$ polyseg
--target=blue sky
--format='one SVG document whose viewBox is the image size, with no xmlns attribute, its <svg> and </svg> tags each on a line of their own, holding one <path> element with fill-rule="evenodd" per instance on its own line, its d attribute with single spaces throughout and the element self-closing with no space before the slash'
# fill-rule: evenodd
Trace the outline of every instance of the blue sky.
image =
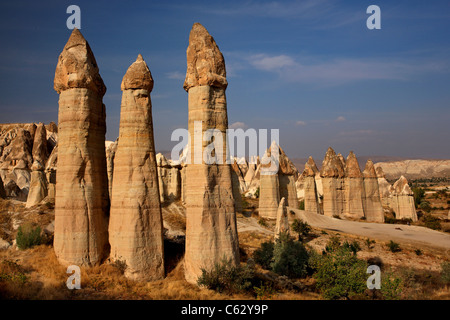
<svg viewBox="0 0 450 320">
<path fill-rule="evenodd" d="M 57 122 L 58 96 L 53 89 L 53 80 L 57 59 L 70 34 L 66 26 L 68 5 L 75 4 L 81 8 L 81 31 L 91 46 L 108 90 L 103 100 L 107 109 L 107 140 L 114 140 L 118 135 L 121 96 L 120 83 L 128 67 L 141 52 L 149 67 L 156 82 L 152 94 L 155 141 L 157 150 L 169 150 L 178 143 L 169 140 L 173 129 L 187 127 L 187 94 L 182 87 L 186 70 L 186 51 L 189 33 L 194 21 L 203 24 L 215 39 L 225 58 L 229 85 L 227 91 L 229 124 L 234 128 L 280 129 L 280 143 L 290 157 L 306 157 L 310 155 L 321 161 L 329 145 L 346 156 L 351 149 L 359 156 L 380 155 L 413 158 L 450 158 L 450 1 L 364 1 L 311 0 L 301 1 L 76 1 L 18 1 L 0 3 L 0 122 Z M 381 30 L 368 30 L 366 8 L 373 3 L 381 8 Z"/>
</svg>

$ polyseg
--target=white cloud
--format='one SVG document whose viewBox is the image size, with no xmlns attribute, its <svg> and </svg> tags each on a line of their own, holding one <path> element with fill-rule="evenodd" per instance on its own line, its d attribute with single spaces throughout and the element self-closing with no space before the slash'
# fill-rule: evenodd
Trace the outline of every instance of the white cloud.
<svg viewBox="0 0 450 320">
<path fill-rule="evenodd" d="M 303 126 L 307 124 L 305 121 L 304 121 L 298 120 L 300 121 L 296 121 L 296 125 L 298 125 Z"/>
<path fill-rule="evenodd" d="M 177 71 L 172 71 L 174 72 L 170 72 L 166 73 L 167 78 L 171 79 L 180 80 L 184 80 L 185 78 L 185 74 L 182 73 Z"/>
<path fill-rule="evenodd" d="M 229 125 L 229 129 L 242 129 L 244 130 L 248 128 L 248 126 L 243 122 L 234 122 L 233 124 Z"/>
<path fill-rule="evenodd" d="M 338 116 L 340 117 L 337 117 L 335 121 L 340 122 L 346 121 L 346 118 L 342 116 Z"/>
<path fill-rule="evenodd" d="M 271 56 L 273 57 L 263 54 L 253 55 L 253 56 L 249 57 L 250 62 L 255 68 L 268 71 L 279 71 L 286 67 L 292 67 L 297 65 L 294 60 L 290 57 L 285 55 Z"/>
</svg>

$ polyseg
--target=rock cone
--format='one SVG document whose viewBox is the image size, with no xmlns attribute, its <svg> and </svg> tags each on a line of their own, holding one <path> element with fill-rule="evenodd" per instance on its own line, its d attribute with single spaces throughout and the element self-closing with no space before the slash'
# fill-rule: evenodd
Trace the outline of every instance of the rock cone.
<svg viewBox="0 0 450 320">
<path fill-rule="evenodd" d="M 136 60 L 128 69 L 121 84 L 122 94 L 121 113 L 118 144 L 114 159 L 114 164 L 109 232 L 109 236 L 111 247 L 111 259 L 125 261 L 127 265 L 125 275 L 130 278 L 145 281 L 161 279 L 164 277 L 164 263 L 163 230 L 153 131 L 152 110 L 150 94 L 153 87 L 153 82 L 150 71 L 140 54 Z"/>
<path fill-rule="evenodd" d="M 105 150 L 106 116 L 102 98 L 106 90 L 102 80 L 93 54 L 87 42 L 78 30 L 74 29 L 68 41 L 59 57 L 55 73 L 54 88 L 60 95 L 59 99 L 58 144 L 58 167 L 56 175 L 55 231 L 54 238 L 54 250 L 59 261 L 64 264 L 87 265 L 93 265 L 99 263 L 107 257 L 109 252 L 108 235 L 109 200 Z"/>
</svg>

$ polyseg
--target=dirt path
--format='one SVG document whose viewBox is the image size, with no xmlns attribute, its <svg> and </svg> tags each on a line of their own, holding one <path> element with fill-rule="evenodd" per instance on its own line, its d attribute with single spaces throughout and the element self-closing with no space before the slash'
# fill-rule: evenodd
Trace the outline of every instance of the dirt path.
<svg viewBox="0 0 450 320">
<path fill-rule="evenodd" d="M 407 244 L 445 249 L 450 254 L 450 234 L 440 232 L 423 227 L 403 225 L 373 223 L 350 221 L 342 220 L 312 213 L 308 213 L 304 211 L 288 208 L 295 212 L 298 217 L 312 226 L 323 229 L 333 231 L 367 237 L 371 239 L 376 239 L 384 241 L 392 240 L 398 242 L 407 243 Z"/>
</svg>

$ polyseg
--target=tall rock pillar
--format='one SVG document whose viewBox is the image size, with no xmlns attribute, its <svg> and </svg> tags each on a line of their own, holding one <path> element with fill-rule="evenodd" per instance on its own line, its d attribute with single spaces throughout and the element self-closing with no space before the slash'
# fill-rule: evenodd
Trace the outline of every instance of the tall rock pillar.
<svg viewBox="0 0 450 320">
<path fill-rule="evenodd" d="M 153 81 L 150 71 L 140 54 L 137 59 L 128 69 L 121 83 L 122 97 L 119 136 L 117 148 L 114 160 L 114 165 L 109 232 L 112 259 L 125 261 L 127 265 L 125 274 L 128 278 L 144 281 L 163 279 L 164 275 L 164 263 L 163 230 L 153 130 L 152 109 L 150 94 L 153 88 Z"/>
<path fill-rule="evenodd" d="M 363 177 L 359 166 L 358 161 L 352 150 L 350 152 L 345 163 L 344 191 L 344 216 L 348 218 L 359 219 L 365 216 L 363 202 L 365 198 L 364 186 Z"/>
<path fill-rule="evenodd" d="M 365 214 L 367 221 L 372 222 L 384 222 L 384 213 L 383 209 L 379 190 L 377 174 L 376 173 L 373 162 L 369 159 L 366 164 L 363 172 L 364 184 L 365 197 L 364 202 L 364 208 Z"/>
<path fill-rule="evenodd" d="M 228 127 L 227 108 L 225 92 L 227 85 L 225 65 L 223 56 L 213 38 L 201 24 L 195 22 L 190 33 L 187 51 L 187 72 L 183 88 L 188 92 L 189 115 L 188 128 L 191 137 L 189 146 L 190 154 L 186 169 L 186 186 L 185 190 L 186 208 L 186 241 L 185 264 L 185 277 L 188 282 L 196 284 L 202 268 L 211 269 L 215 264 L 223 259 L 229 259 L 231 264 L 237 265 L 239 261 L 238 237 L 232 185 L 231 166 L 226 161 L 226 152 L 227 144 L 225 132 Z M 223 136 L 214 139 L 214 152 L 218 162 L 211 164 L 205 163 L 204 152 L 210 143 L 202 139 L 205 132 L 210 129 L 220 132 Z"/>
<path fill-rule="evenodd" d="M 312 157 L 310 157 L 305 165 L 305 168 L 302 174 L 304 178 L 304 211 L 308 212 L 320 214 L 321 212 L 317 194 L 317 190 L 316 186 L 315 177 L 318 171 L 319 171 Z"/>
<path fill-rule="evenodd" d="M 344 179 L 345 171 L 341 159 L 336 155 L 334 150 L 330 146 L 325 156 L 320 173 L 323 190 L 323 211 L 325 216 L 341 216 L 344 208 Z"/>
<path fill-rule="evenodd" d="M 60 95 L 59 100 L 59 116 L 58 167 L 56 177 L 55 221 L 54 250 L 59 261 L 64 264 L 91 265 L 99 263 L 109 255 L 108 232 L 109 200 L 105 149 L 106 117 L 105 106 L 102 101 L 106 88 L 100 76 L 97 64 L 88 43 L 77 29 L 74 29 L 59 58 L 55 73 L 54 88 Z"/>
</svg>

